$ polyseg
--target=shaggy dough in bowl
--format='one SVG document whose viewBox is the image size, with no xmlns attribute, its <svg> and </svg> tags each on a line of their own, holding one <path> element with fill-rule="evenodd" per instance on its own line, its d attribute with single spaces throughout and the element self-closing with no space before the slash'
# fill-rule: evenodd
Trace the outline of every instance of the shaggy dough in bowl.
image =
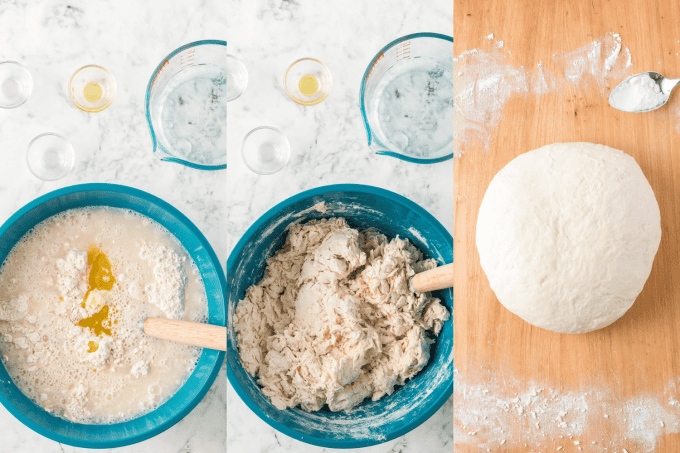
<svg viewBox="0 0 680 453">
<path fill-rule="evenodd" d="M 557 143 L 520 155 L 503 168 L 493 179 L 486 192 L 479 211 L 476 234 L 476 241 L 481 264 L 498 299 L 509 310 L 535 326 L 562 333 L 582 333 L 606 327 L 621 317 L 632 305 L 648 278 L 661 238 L 660 211 L 651 187 L 635 160 L 621 151 L 592 143 Z"/>
<path fill-rule="evenodd" d="M 348 226 L 342 217 L 291 225 L 284 247 L 268 260 L 264 278 L 249 288 L 244 299 L 238 303 L 233 320 L 241 362 L 249 374 L 257 377 L 263 392 L 279 410 L 300 405 L 305 411 L 317 411 L 327 404 L 331 411 L 350 410 L 368 397 L 377 400 L 418 373 L 428 362 L 432 343 L 450 314 L 438 299 L 427 293 L 414 293 L 408 282 L 415 273 L 436 267 L 437 261 L 425 258 L 407 239 L 391 239 L 371 229 L 361 232 Z"/>
</svg>

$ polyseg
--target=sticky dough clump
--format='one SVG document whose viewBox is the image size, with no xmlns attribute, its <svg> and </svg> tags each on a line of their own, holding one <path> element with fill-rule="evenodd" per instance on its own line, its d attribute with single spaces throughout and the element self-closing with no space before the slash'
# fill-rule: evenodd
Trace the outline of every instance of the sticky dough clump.
<svg viewBox="0 0 680 453">
<path fill-rule="evenodd" d="M 263 392 L 279 410 L 298 406 L 307 411 L 317 411 L 327 404 L 331 411 L 349 411 L 370 396 L 374 401 L 394 391 L 395 385 L 402 385 L 420 371 L 429 360 L 429 350 L 433 340 L 427 331 L 437 335 L 450 315 L 438 299 L 427 293 L 413 293 L 408 282 L 414 274 L 438 266 L 434 259 L 424 260 L 421 252 L 408 241 L 398 237 L 389 241 L 385 236 L 371 229 L 361 232 L 349 227 L 343 218 L 330 218 L 292 226 L 284 247 L 268 260 L 263 280 L 249 288 L 244 299 L 237 304 L 234 322 L 241 362 L 250 375 L 257 378 Z"/>
</svg>

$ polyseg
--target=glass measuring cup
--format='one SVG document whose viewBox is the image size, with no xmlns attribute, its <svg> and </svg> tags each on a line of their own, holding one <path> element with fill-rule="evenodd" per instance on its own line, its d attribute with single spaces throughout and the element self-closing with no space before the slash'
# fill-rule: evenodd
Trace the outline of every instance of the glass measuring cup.
<svg viewBox="0 0 680 453">
<path fill-rule="evenodd" d="M 153 151 L 160 160 L 179 163 L 192 168 L 206 170 L 226 169 L 226 106 L 227 64 L 226 41 L 214 40 L 203 40 L 187 44 L 175 50 L 160 63 L 152 75 L 147 88 L 146 97 L 146 116 L 153 142 Z"/>
<path fill-rule="evenodd" d="M 378 154 L 391 156 L 414 163 L 435 163 L 453 158 L 453 37 L 435 33 L 416 33 L 399 38 L 386 45 L 373 59 L 366 70 L 362 81 L 360 93 L 362 114 L 367 134 L 369 148 Z"/>
</svg>

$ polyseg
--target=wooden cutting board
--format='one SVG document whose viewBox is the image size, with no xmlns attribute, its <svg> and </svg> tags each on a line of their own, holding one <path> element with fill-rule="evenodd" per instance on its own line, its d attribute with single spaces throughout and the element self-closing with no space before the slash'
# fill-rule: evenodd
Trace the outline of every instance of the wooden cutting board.
<svg viewBox="0 0 680 453">
<path fill-rule="evenodd" d="M 519 390 L 511 382 L 577 393 L 602 388 L 613 394 L 612 406 L 641 396 L 664 397 L 669 384 L 680 377 L 680 118 L 680 93 L 674 93 L 671 105 L 649 114 L 629 114 L 614 110 L 597 90 L 580 91 L 578 87 L 566 88 L 561 92 L 544 95 L 512 96 L 504 106 L 501 122 L 492 131 L 488 152 L 475 145 L 460 144 L 463 155 L 454 162 L 455 200 L 455 344 L 456 384 L 454 422 L 461 431 L 473 430 L 472 426 L 461 428 L 458 420 L 475 404 L 458 392 L 460 386 L 487 383 L 492 375 L 503 397 L 510 397 Z M 505 309 L 496 298 L 480 265 L 475 243 L 476 218 L 483 196 L 493 176 L 516 156 L 551 143 L 574 141 L 600 143 L 622 150 L 635 158 L 654 190 L 661 212 L 662 240 L 647 285 L 627 314 L 612 326 L 588 334 L 574 335 L 559 334 L 533 327 Z M 672 0 L 458 0 L 454 2 L 454 55 L 480 47 L 483 38 L 493 32 L 495 40 L 503 40 L 508 64 L 535 67 L 539 61 L 548 62 L 557 51 L 570 52 L 609 32 L 619 33 L 632 55 L 632 73 L 653 69 L 670 77 L 680 77 L 680 2 Z M 602 449 L 602 440 L 616 435 L 613 425 L 605 419 L 586 424 L 579 449 L 570 439 L 548 437 L 537 447 L 505 443 L 489 450 L 518 452 L 561 451 L 643 451 L 644 445 L 626 439 L 616 448 Z M 680 452 L 680 435 L 662 427 L 654 452 Z M 522 422 L 507 427 L 497 438 L 522 436 Z M 456 439 L 455 452 L 479 452 L 474 440 L 462 444 Z M 653 433 L 661 419 L 649 421 Z M 481 431 L 469 439 L 479 438 Z"/>
</svg>

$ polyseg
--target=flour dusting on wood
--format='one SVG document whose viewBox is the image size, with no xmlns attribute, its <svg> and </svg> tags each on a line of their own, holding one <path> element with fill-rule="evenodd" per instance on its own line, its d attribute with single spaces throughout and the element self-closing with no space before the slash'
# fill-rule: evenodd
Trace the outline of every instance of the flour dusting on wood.
<svg viewBox="0 0 680 453">
<path fill-rule="evenodd" d="M 592 386 L 579 390 L 554 388 L 514 378 L 505 373 L 482 369 L 475 379 L 462 375 L 458 370 L 454 370 L 454 443 L 462 445 L 476 445 L 482 451 L 498 451 L 501 445 L 512 447 L 528 447 L 530 452 L 536 449 L 543 451 L 556 440 L 565 452 L 596 451 L 622 452 L 625 447 L 630 453 L 649 453 L 654 451 L 660 438 L 667 434 L 680 432 L 680 392 L 678 388 L 680 378 L 668 383 L 663 391 L 656 394 L 644 394 L 623 400 L 611 387 L 604 385 Z M 603 434 L 594 437 L 595 432 Z"/>
<path fill-rule="evenodd" d="M 608 33 L 587 44 L 572 51 L 555 53 L 547 63 L 540 61 L 534 67 L 516 66 L 506 62 L 512 51 L 504 51 L 504 41 L 492 42 L 493 34 L 486 36 L 479 49 L 468 50 L 454 59 L 455 93 L 454 97 L 456 121 L 461 124 L 456 131 L 455 139 L 459 144 L 489 150 L 492 133 L 502 119 L 502 112 L 507 101 L 514 95 L 526 96 L 533 95 L 539 96 L 562 91 L 573 86 L 577 91 L 594 90 L 602 97 L 606 97 L 609 90 L 630 73 L 632 59 L 629 49 L 622 46 L 622 39 L 617 33 Z"/>
</svg>

